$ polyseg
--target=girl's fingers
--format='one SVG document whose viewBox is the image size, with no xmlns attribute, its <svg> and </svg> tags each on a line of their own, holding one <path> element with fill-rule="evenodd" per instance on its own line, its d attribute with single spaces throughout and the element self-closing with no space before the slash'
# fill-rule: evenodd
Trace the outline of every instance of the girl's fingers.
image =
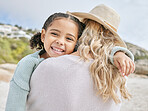
<svg viewBox="0 0 148 111">
<path fill-rule="evenodd" d="M 132 73 L 133 70 L 133 66 L 132 61 L 129 61 L 128 64 L 129 64 L 129 68 L 127 69 L 128 71 L 127 70 L 126 76 L 127 76 Z"/>
<path fill-rule="evenodd" d="M 125 61 L 123 61 L 119 64 L 121 65 L 121 70 L 123 74 L 124 76 L 126 71 L 126 66 Z"/>
<path fill-rule="evenodd" d="M 114 63 L 116 67 L 117 67 L 120 72 L 121 72 L 121 70 L 120 63 L 116 60 L 115 59 Z"/>
<path fill-rule="evenodd" d="M 129 62 L 129 69 L 128 73 L 126 73 L 127 76 L 132 73 L 133 73 L 135 69 L 135 65 L 133 61 L 131 59 Z"/>
<path fill-rule="evenodd" d="M 128 57 L 126 55 L 121 57 L 120 56 L 114 59 L 114 64 L 122 74 L 124 77 L 126 75 L 127 76 L 131 73 L 133 73 L 135 69 L 135 65 L 133 61 Z"/>
<path fill-rule="evenodd" d="M 125 60 L 125 75 L 127 75 L 129 71 L 129 62 L 128 64 L 127 60 Z"/>
</svg>

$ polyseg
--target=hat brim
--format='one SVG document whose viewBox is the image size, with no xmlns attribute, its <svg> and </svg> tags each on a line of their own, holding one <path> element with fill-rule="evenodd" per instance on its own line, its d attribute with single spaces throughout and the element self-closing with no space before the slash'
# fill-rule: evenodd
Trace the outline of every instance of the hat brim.
<svg viewBox="0 0 148 111">
<path fill-rule="evenodd" d="M 120 43 L 117 43 L 119 46 L 127 48 L 126 44 L 125 43 L 114 29 L 113 29 L 104 21 L 99 17 L 94 15 L 95 14 L 80 12 L 68 12 L 67 10 L 67 13 L 79 18 L 81 20 L 82 20 L 86 18 L 86 19 L 90 19 L 95 21 L 101 24 L 106 28 L 110 30 L 115 36 L 115 37 L 118 41 Z"/>
</svg>

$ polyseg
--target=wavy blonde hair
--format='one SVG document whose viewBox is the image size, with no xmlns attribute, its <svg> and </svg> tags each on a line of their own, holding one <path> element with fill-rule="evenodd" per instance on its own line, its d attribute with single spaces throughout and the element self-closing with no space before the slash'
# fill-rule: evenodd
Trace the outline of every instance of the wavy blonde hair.
<svg viewBox="0 0 148 111">
<path fill-rule="evenodd" d="M 89 60 L 89 56 L 91 56 L 94 60 L 90 67 L 91 76 L 93 80 L 96 91 L 97 89 L 97 94 L 102 96 L 104 101 L 106 101 L 110 98 L 111 98 L 116 102 L 114 103 L 119 103 L 121 102 L 120 99 L 117 94 L 117 90 L 120 89 L 121 96 L 126 99 L 130 99 L 130 95 L 127 90 L 125 86 L 126 80 L 121 74 L 116 67 L 111 64 L 109 60 L 109 55 L 113 47 L 115 46 L 116 40 L 113 34 L 107 29 L 106 29 L 100 24 L 94 21 L 86 19 L 84 22 L 86 25 L 85 29 L 80 39 L 79 38 L 79 43 L 81 44 L 78 49 L 81 59 L 85 60 L 85 61 Z"/>
</svg>

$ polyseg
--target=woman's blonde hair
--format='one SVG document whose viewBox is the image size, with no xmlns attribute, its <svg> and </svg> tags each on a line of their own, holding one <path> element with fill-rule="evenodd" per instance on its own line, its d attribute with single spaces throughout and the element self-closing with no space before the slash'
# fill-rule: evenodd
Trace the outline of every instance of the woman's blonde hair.
<svg viewBox="0 0 148 111">
<path fill-rule="evenodd" d="M 115 66 L 110 63 L 109 59 L 109 55 L 113 47 L 115 46 L 116 40 L 113 34 L 107 29 L 106 29 L 100 24 L 94 21 L 86 19 L 84 22 L 86 25 L 85 29 L 79 41 L 81 45 L 79 46 L 78 50 L 80 54 L 81 59 L 85 60 L 89 60 L 89 55 L 94 59 L 93 63 L 90 66 L 91 77 L 92 77 L 94 84 L 96 91 L 97 89 L 97 94 L 102 96 L 104 101 L 106 101 L 110 98 L 111 98 L 116 102 L 114 103 L 119 103 L 121 102 L 120 99 L 117 94 L 117 90 L 120 89 L 121 96 L 126 99 L 130 99 L 130 95 L 125 87 L 126 80 L 121 74 Z"/>
</svg>

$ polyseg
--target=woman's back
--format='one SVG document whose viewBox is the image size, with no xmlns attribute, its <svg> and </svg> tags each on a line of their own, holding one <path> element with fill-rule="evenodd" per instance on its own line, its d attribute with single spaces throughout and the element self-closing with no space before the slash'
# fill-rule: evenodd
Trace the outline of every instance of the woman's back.
<svg viewBox="0 0 148 111">
<path fill-rule="evenodd" d="M 87 62 L 79 61 L 79 56 L 69 55 L 65 55 L 60 57 L 54 58 L 50 58 L 46 60 L 43 61 L 37 68 L 34 72 L 32 76 L 30 84 L 31 88 L 31 89 L 27 103 L 27 111 L 119 111 L 120 109 L 120 105 L 122 104 L 115 104 L 113 100 L 109 99 L 110 100 L 104 103 L 101 96 L 97 97 L 96 94 L 94 87 L 92 78 L 91 78 L 89 70 L 89 66 L 92 62 L 94 60 L 90 60 L 90 62 Z"/>
</svg>

